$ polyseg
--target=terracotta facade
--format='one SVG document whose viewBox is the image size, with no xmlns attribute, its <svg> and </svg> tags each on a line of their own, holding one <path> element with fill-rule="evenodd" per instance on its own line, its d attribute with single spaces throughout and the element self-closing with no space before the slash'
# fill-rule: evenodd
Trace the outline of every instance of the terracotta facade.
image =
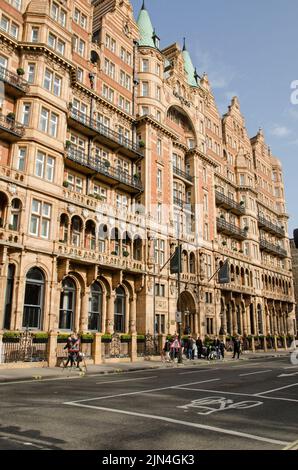
<svg viewBox="0 0 298 470">
<path fill-rule="evenodd" d="M 185 66 L 185 51 L 176 43 L 164 49 L 139 44 L 140 33 L 129 0 L 66 1 L 34 0 L 10 1 L 1 2 L 0 50 L 1 96 L 0 133 L 0 327 L 6 330 L 87 331 L 107 333 L 172 334 L 178 330 L 176 311 L 182 311 L 182 330 L 203 336 L 242 334 L 247 336 L 296 334 L 293 279 L 281 163 L 271 154 L 261 129 L 253 139 L 248 136 L 238 99 L 234 97 L 224 117 L 219 114 L 207 75 L 195 77 L 197 86 L 190 85 Z M 174 251 L 178 238 L 182 245 L 182 270 L 178 300 L 177 276 L 170 273 L 169 264 L 161 269 Z M 219 284 L 215 271 L 229 258 L 230 284 Z"/>
</svg>

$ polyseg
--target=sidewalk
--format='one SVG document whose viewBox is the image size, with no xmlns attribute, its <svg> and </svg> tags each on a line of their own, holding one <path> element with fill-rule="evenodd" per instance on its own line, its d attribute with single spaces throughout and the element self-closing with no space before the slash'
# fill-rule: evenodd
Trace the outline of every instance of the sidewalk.
<svg viewBox="0 0 298 470">
<path fill-rule="evenodd" d="M 215 365 L 225 364 L 231 362 L 235 363 L 238 360 L 232 359 L 231 353 L 227 353 L 224 361 L 208 361 L 204 359 L 188 360 L 184 359 L 182 364 L 172 363 L 163 363 L 159 357 L 137 362 L 130 362 L 108 363 L 97 365 L 88 365 L 87 376 L 102 374 L 119 374 L 125 372 L 129 372 L 154 369 L 187 368 L 197 366 L 204 366 L 211 367 Z M 78 370 L 64 370 L 58 367 L 51 368 L 45 367 L 33 367 L 6 369 L 0 367 L 0 385 L 7 382 L 13 382 L 48 379 L 59 379 L 81 377 L 82 373 Z M 240 362 L 249 360 L 270 358 L 283 357 L 289 357 L 289 351 L 276 351 L 268 353 L 245 353 L 240 356 Z"/>
</svg>

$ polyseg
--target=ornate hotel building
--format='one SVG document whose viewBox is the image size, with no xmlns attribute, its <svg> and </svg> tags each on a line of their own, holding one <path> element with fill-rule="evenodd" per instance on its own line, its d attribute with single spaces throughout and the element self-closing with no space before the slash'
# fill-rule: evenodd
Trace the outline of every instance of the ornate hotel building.
<svg viewBox="0 0 298 470">
<path fill-rule="evenodd" d="M 176 43 L 162 49 L 144 2 L 136 22 L 130 0 L 2 0 L 0 12 L 0 329 L 9 330 L 71 331 L 135 334 L 172 334 L 178 330 L 176 311 L 182 311 L 182 329 L 201 336 L 230 335 L 237 333 L 248 336 L 296 334 L 292 269 L 281 163 L 272 154 L 260 129 L 253 139 L 248 136 L 238 99 L 234 97 L 224 117 L 219 114 L 207 75 L 200 75 L 194 67 L 185 41 L 182 48 Z M 179 242 L 182 246 L 182 269 L 179 285 L 167 262 Z M 230 283 L 219 285 L 216 271 L 229 259 Z"/>
</svg>

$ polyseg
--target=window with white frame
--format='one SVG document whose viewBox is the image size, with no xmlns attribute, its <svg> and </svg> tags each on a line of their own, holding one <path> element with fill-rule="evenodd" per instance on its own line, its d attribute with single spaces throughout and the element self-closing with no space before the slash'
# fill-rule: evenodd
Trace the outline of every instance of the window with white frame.
<svg viewBox="0 0 298 470">
<path fill-rule="evenodd" d="M 63 9 L 58 3 L 53 1 L 51 5 L 50 15 L 52 18 L 53 19 L 59 23 L 64 27 L 66 26 L 66 19 L 67 15 L 66 10 Z"/>
<path fill-rule="evenodd" d="M 63 41 L 52 33 L 50 32 L 49 31 L 48 40 L 48 46 L 53 49 L 57 52 L 62 55 L 64 55 L 65 51 L 65 42 Z"/>
<path fill-rule="evenodd" d="M 19 147 L 18 151 L 17 162 L 17 170 L 22 171 L 26 170 L 25 169 L 26 161 L 27 148 L 25 147 Z"/>
<path fill-rule="evenodd" d="M 162 143 L 161 139 L 157 139 L 157 154 L 160 158 L 162 155 Z"/>
<path fill-rule="evenodd" d="M 81 194 L 83 191 L 83 179 L 80 177 L 71 173 L 68 173 L 67 176 L 68 188 L 73 191 Z"/>
<path fill-rule="evenodd" d="M 62 78 L 58 75 L 55 73 L 53 73 L 50 69 L 46 68 L 45 71 L 44 76 L 43 87 L 47 90 L 54 94 L 54 95 L 59 97 L 61 94 L 61 90 Z"/>
<path fill-rule="evenodd" d="M 154 242 L 154 253 L 155 263 L 160 264 L 158 265 L 163 266 L 165 261 L 165 240 L 159 239 L 155 239 Z"/>
<path fill-rule="evenodd" d="M 149 60 L 147 59 L 142 59 L 141 62 L 141 71 L 144 72 L 149 72 Z"/>
<path fill-rule="evenodd" d="M 35 175 L 38 177 L 46 180 L 52 182 L 54 178 L 55 162 L 55 158 L 44 153 L 45 152 L 38 151 L 36 156 L 35 167 Z"/>
<path fill-rule="evenodd" d="M 149 93 L 149 83 L 147 82 L 142 82 L 141 85 L 141 96 L 144 97 L 148 97 Z"/>
<path fill-rule="evenodd" d="M 31 104 L 29 103 L 24 103 L 22 109 L 22 124 L 26 126 L 30 125 L 29 124 L 31 111 Z"/>
<path fill-rule="evenodd" d="M 107 188 L 104 187 L 98 184 L 94 184 L 93 189 L 93 194 L 97 196 L 102 200 L 105 202 L 107 201 Z"/>
<path fill-rule="evenodd" d="M 116 43 L 115 39 L 113 39 L 110 35 L 106 34 L 105 43 L 105 45 L 111 52 L 116 53 Z"/>
<path fill-rule="evenodd" d="M 51 136 L 53 137 L 57 137 L 58 124 L 59 120 L 58 116 L 56 113 L 52 112 L 47 109 L 43 107 L 42 108 L 40 114 L 39 126 L 39 130 L 40 130 L 47 133 Z"/>
<path fill-rule="evenodd" d="M 31 32 L 31 42 L 36 43 L 38 42 L 39 38 L 39 28 L 37 27 L 32 27 Z"/>
<path fill-rule="evenodd" d="M 127 195 L 119 193 L 116 193 L 116 205 L 117 209 L 127 210 L 128 209 L 129 201 Z"/>
<path fill-rule="evenodd" d="M 157 189 L 160 191 L 162 191 L 162 171 L 159 167 L 157 170 Z"/>
<path fill-rule="evenodd" d="M 29 84 L 33 84 L 35 80 L 35 76 L 36 64 L 34 63 L 28 63 L 27 74 L 27 80 Z"/>
<path fill-rule="evenodd" d="M 47 239 L 49 238 L 50 230 L 51 213 L 52 205 L 36 199 L 32 199 L 31 212 L 29 232 L 29 234 Z"/>
<path fill-rule="evenodd" d="M 16 39 L 18 38 L 19 28 L 19 26 L 15 23 L 8 17 L 3 14 L 2 14 L 0 22 L 0 28 Z"/>
</svg>

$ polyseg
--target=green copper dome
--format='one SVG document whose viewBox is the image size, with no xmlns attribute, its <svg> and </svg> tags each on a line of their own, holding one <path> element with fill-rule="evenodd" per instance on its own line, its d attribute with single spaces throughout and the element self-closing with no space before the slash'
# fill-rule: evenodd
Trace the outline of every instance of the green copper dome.
<svg viewBox="0 0 298 470">
<path fill-rule="evenodd" d="M 145 3 L 143 0 L 143 4 L 137 20 L 137 23 L 139 28 L 140 36 L 139 45 L 142 46 L 149 46 L 154 48 L 156 47 L 153 38 L 154 34 L 154 30 L 151 21 L 150 17 L 147 10 L 146 11 Z"/>
<path fill-rule="evenodd" d="M 195 77 L 197 76 L 196 71 L 194 67 L 189 53 L 186 48 L 185 39 L 184 37 L 184 42 L 182 54 L 184 61 L 184 67 L 186 74 L 187 72 L 188 79 L 188 83 L 190 86 L 197 87 L 198 85 Z"/>
</svg>

